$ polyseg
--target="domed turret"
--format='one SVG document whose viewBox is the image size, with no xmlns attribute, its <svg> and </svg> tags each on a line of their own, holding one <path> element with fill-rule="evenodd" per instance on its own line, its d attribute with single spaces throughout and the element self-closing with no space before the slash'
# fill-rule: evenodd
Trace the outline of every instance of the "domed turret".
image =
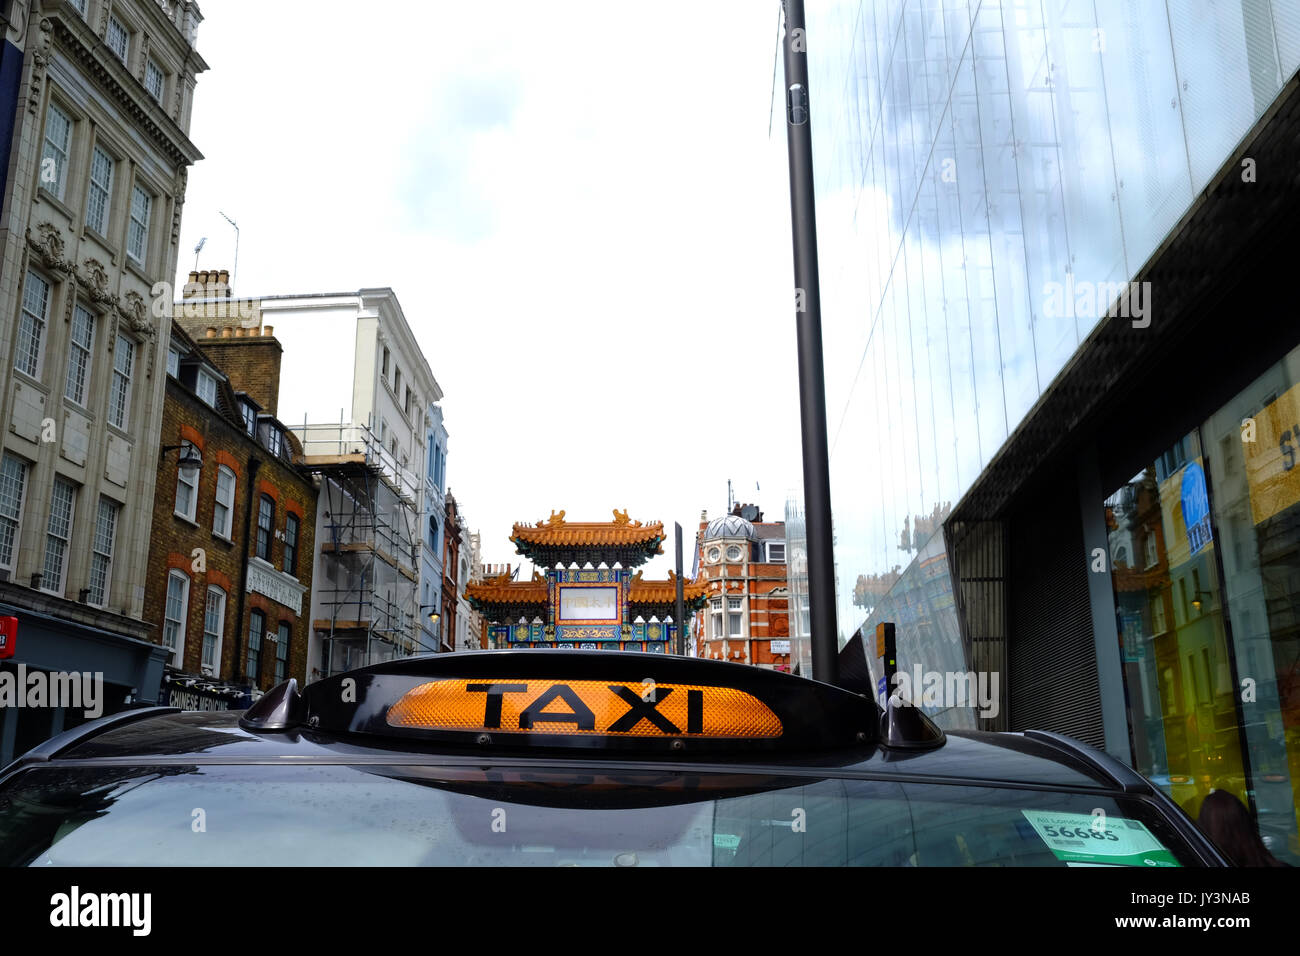
<svg viewBox="0 0 1300 956">
<path fill-rule="evenodd" d="M 716 518 L 709 523 L 704 534 L 704 540 L 724 538 L 744 538 L 750 540 L 756 540 L 756 534 L 753 524 L 744 518 L 733 514 Z"/>
</svg>

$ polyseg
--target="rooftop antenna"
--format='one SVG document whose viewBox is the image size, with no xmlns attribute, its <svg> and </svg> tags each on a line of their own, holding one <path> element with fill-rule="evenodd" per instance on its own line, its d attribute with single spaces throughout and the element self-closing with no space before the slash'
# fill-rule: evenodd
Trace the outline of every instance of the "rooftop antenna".
<svg viewBox="0 0 1300 956">
<path fill-rule="evenodd" d="M 198 262 L 199 254 L 203 248 L 207 240 L 207 236 L 201 238 L 194 249 L 195 255 L 195 271 L 198 271 Z"/>
<path fill-rule="evenodd" d="M 234 259 L 234 263 L 231 274 L 231 280 L 230 285 L 234 287 L 237 274 L 239 239 L 239 227 L 232 219 L 223 212 L 218 210 L 219 214 L 235 229 L 236 235 L 236 239 Z"/>
<path fill-rule="evenodd" d="M 731 513 L 733 505 L 733 500 L 732 483 L 731 479 L 728 479 L 728 495 L 727 514 Z"/>
</svg>

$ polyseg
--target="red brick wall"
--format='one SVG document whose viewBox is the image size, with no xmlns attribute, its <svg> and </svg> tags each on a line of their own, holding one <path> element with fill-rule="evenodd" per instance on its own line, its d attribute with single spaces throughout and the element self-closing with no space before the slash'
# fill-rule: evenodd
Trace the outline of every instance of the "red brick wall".
<svg viewBox="0 0 1300 956">
<path fill-rule="evenodd" d="M 162 444 L 177 444 L 183 436 L 202 449 L 204 463 L 200 476 L 195 524 L 174 513 L 177 473 L 177 452 L 168 452 L 159 460 L 151 536 L 152 548 L 146 587 L 144 618 L 153 624 L 153 639 L 161 644 L 169 570 L 182 569 L 190 579 L 183 671 L 201 674 L 201 652 L 207 589 L 215 584 L 227 593 L 219 679 L 241 682 L 246 659 L 250 609 L 257 607 L 267 613 L 267 630 L 276 631 L 281 620 L 292 625 L 287 674 L 305 682 L 316 506 L 316 493 L 309 479 L 281 460 L 270 455 L 237 426 L 225 419 L 173 379 L 167 380 L 162 421 Z M 245 578 L 245 516 L 250 455 L 260 461 L 255 483 L 277 500 L 271 564 L 283 569 L 285 514 L 290 510 L 299 516 L 297 579 L 309 589 L 302 599 L 301 616 L 262 595 L 246 593 L 242 617 L 236 618 Z M 212 532 L 218 465 L 230 467 L 237 476 L 230 542 Z M 260 687 L 267 690 L 274 682 L 275 646 L 263 641 Z M 247 555 L 255 552 L 256 498 L 250 519 L 255 533 L 248 538 Z M 206 571 L 194 570 L 194 549 L 205 551 Z M 233 672 L 238 648 L 241 674 Z"/>
<path fill-rule="evenodd" d="M 277 416 L 278 396 L 283 346 L 272 336 L 257 336 L 221 337 L 219 332 L 218 337 L 206 338 L 200 332 L 196 337 L 197 343 L 214 363 L 228 376 L 235 390 L 245 392 L 259 404 L 267 414 Z"/>
</svg>

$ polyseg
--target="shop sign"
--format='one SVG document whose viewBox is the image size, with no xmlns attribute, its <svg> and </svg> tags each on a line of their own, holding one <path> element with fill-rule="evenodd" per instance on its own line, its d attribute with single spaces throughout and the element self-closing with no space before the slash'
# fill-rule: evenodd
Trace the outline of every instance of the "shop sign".
<svg viewBox="0 0 1300 956">
<path fill-rule="evenodd" d="M 288 608 L 296 615 L 301 613 L 302 598 L 305 588 L 294 579 L 269 567 L 263 567 L 250 561 L 247 566 L 246 587 L 247 592 L 259 593 Z"/>
<path fill-rule="evenodd" d="M 172 680 L 163 680 L 161 704 L 189 711 L 221 711 L 233 709 L 244 709 L 251 705 L 251 696 L 245 688 L 222 686 L 206 687 L 197 681 L 191 682 Z"/>
<path fill-rule="evenodd" d="M 1254 523 L 1259 523 L 1300 502 L 1300 384 L 1292 387 L 1254 416 L 1254 432 L 1248 436 L 1243 430 L 1243 448 Z"/>
<path fill-rule="evenodd" d="M 1209 506 L 1204 473 L 1198 462 L 1191 461 L 1185 467 L 1181 485 L 1181 501 L 1183 518 L 1191 555 L 1195 555 L 1211 541 L 1212 536 L 1210 526 Z"/>
<path fill-rule="evenodd" d="M 16 640 L 18 621 L 17 616 L 0 616 L 0 659 L 12 658 L 16 652 Z"/>
</svg>

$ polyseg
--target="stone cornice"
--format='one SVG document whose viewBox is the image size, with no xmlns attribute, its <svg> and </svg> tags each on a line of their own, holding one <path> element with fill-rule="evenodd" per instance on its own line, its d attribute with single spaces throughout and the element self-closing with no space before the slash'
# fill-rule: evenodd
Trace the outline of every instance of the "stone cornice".
<svg viewBox="0 0 1300 956">
<path fill-rule="evenodd" d="M 204 158 L 197 148 L 158 104 L 152 102 L 137 79 L 131 76 L 124 65 L 100 54 L 105 48 L 102 41 L 90 31 L 89 26 L 83 22 L 69 23 L 57 14 L 44 21 L 50 23 L 55 41 L 84 69 L 86 73 L 163 152 L 177 166 L 191 165 Z"/>
</svg>

